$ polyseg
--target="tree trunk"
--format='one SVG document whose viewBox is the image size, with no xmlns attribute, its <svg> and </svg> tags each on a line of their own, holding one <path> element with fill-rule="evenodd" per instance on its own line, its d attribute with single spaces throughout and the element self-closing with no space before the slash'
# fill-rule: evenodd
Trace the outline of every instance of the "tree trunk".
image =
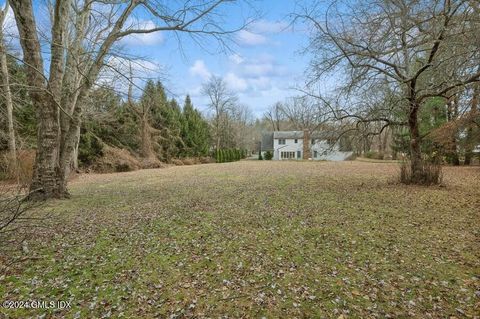
<svg viewBox="0 0 480 319">
<path fill-rule="evenodd" d="M 421 183 L 423 176 L 422 170 L 423 164 L 421 148 L 418 120 L 418 115 L 419 105 L 414 97 L 410 97 L 410 105 L 408 122 L 410 135 L 410 147 L 411 169 L 412 176 L 411 177 L 411 183 Z"/>
<path fill-rule="evenodd" d="M 303 159 L 305 160 L 309 160 L 307 159 L 311 158 L 310 145 L 310 131 L 306 129 L 306 130 L 303 131 Z"/>
<path fill-rule="evenodd" d="M 384 129 L 384 134 L 382 142 L 381 140 L 382 144 L 383 154 L 383 158 L 385 158 L 385 154 L 391 152 L 387 152 L 387 146 L 389 134 L 389 129 L 388 127 Z"/>
<path fill-rule="evenodd" d="M 32 182 L 30 186 L 30 190 L 34 197 L 39 195 L 48 198 L 57 198 L 65 196 L 60 188 L 60 172 L 58 162 L 59 148 L 58 150 L 59 138 L 58 111 L 57 102 L 52 96 L 47 93 L 47 84 L 43 72 L 44 68 L 40 44 L 38 37 L 35 19 L 34 18 L 32 4 L 30 0 L 18 0 L 11 3 L 13 9 L 20 37 L 20 43 L 22 47 L 24 61 L 26 66 L 27 78 L 28 84 L 32 87 L 29 91 L 34 106 L 36 110 L 36 115 L 38 126 L 36 156 L 33 171 Z M 55 69 L 58 65 L 52 56 L 52 64 L 51 69 Z"/>
<path fill-rule="evenodd" d="M 220 117 L 217 111 L 216 120 L 216 124 L 215 122 L 216 128 L 216 150 L 219 150 L 220 148 Z"/>
<path fill-rule="evenodd" d="M 473 155 L 473 149 L 475 145 L 474 140 L 475 142 L 474 135 L 474 126 L 471 122 L 475 117 L 478 110 L 478 106 L 480 101 L 480 86 L 479 82 L 474 84 L 473 94 L 471 102 L 471 108 L 469 114 L 472 118 L 469 121 L 466 139 L 467 141 L 465 153 L 465 158 L 464 165 L 470 165 L 472 161 Z"/>
<path fill-rule="evenodd" d="M 451 132 L 450 140 L 448 144 L 448 148 L 447 157 L 448 162 L 456 166 L 460 165 L 457 147 L 457 131 L 454 126 L 454 130 L 455 131 Z M 447 106 L 447 121 L 453 121 L 457 118 L 458 112 L 458 96 L 455 95 L 453 98 L 449 99 Z"/>
<path fill-rule="evenodd" d="M 1 76 L 2 81 L 1 82 L 4 92 L 7 115 L 8 133 L 8 140 L 9 160 L 12 164 L 14 176 L 18 178 L 17 160 L 16 147 L 15 134 L 13 122 L 13 103 L 12 96 L 10 88 L 8 68 L 7 62 L 6 47 L 4 43 L 3 34 L 3 25 L 4 19 L 8 9 L 8 2 L 7 0 L 4 11 L 0 11 L 0 54 Z"/>
<path fill-rule="evenodd" d="M 80 135 L 81 131 L 80 127 L 77 127 L 76 138 L 72 159 L 71 158 L 72 162 L 71 168 L 77 172 L 79 168 L 78 159 L 79 147 L 80 139 Z"/>
</svg>

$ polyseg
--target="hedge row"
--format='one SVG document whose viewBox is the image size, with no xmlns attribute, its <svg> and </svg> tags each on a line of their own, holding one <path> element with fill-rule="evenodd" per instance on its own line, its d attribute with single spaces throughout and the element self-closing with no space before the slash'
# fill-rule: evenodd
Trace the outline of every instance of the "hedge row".
<svg viewBox="0 0 480 319">
<path fill-rule="evenodd" d="M 218 149 L 215 154 L 216 162 L 219 163 L 238 161 L 241 159 L 246 158 L 247 154 L 247 150 L 235 149 Z"/>
</svg>

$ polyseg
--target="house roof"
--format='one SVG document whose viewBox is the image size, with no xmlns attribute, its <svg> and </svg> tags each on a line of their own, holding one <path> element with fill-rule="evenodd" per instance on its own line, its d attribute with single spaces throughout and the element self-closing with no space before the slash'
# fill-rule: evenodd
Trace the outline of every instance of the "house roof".
<svg viewBox="0 0 480 319">
<path fill-rule="evenodd" d="M 304 133 L 304 131 L 277 131 L 273 132 L 273 139 L 303 139 Z M 319 139 L 327 139 L 330 134 L 327 132 L 320 132 L 316 131 L 316 132 L 311 133 L 310 138 Z"/>
<path fill-rule="evenodd" d="M 275 131 L 273 134 L 273 138 L 276 139 L 302 139 L 303 137 L 304 132 L 302 131 Z"/>
</svg>

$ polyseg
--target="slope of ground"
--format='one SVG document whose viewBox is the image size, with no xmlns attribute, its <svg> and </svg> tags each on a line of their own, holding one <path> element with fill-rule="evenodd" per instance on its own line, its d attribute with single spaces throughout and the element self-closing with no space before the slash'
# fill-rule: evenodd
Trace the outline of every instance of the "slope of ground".
<svg viewBox="0 0 480 319">
<path fill-rule="evenodd" d="M 477 317 L 480 304 L 480 179 L 478 168 L 445 168 L 445 187 L 421 187 L 398 185 L 394 181 L 399 164 L 348 162 L 277 162 L 243 161 L 234 163 L 202 165 L 114 174 L 81 176 L 71 184 L 72 200 L 50 202 L 44 209 L 52 214 L 48 228 L 35 230 L 35 236 L 28 240 L 28 253 L 3 259 L 0 276 L 0 300 L 70 301 L 73 308 L 60 310 L 0 309 L 0 317 L 23 318 L 47 313 L 47 317 L 95 318 L 212 317 L 264 317 L 400 318 Z"/>
</svg>

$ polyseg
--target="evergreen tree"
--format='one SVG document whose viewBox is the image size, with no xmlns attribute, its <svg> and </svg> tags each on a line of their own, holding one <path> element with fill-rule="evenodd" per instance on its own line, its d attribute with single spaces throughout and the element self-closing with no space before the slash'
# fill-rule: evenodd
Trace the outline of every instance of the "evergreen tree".
<svg viewBox="0 0 480 319">
<path fill-rule="evenodd" d="M 186 95 L 183 111 L 183 122 L 181 136 L 184 143 L 184 148 L 182 154 L 184 156 L 205 156 L 208 154 L 210 143 L 210 136 L 208 123 L 204 120 L 199 111 L 194 108 L 189 95 Z"/>
</svg>

